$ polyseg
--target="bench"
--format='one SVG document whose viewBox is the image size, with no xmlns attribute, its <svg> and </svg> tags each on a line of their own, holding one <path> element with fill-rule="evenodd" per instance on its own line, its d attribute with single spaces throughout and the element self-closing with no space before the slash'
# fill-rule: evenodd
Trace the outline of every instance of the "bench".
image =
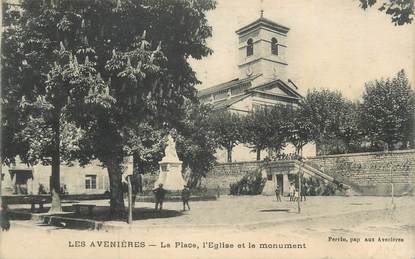
<svg viewBox="0 0 415 259">
<path fill-rule="evenodd" d="M 38 204 L 39 206 L 39 210 L 43 209 L 43 205 L 50 202 L 47 198 L 37 197 L 24 197 L 24 199 L 27 203 L 31 204 L 31 212 L 34 212 L 36 210 L 36 206 L 34 205 Z"/>
<path fill-rule="evenodd" d="M 78 215 L 80 214 L 81 208 L 87 208 L 88 210 L 89 215 L 93 215 L 93 208 L 97 206 L 96 205 L 88 204 L 74 204 L 71 206 L 75 209 L 75 213 Z"/>
</svg>

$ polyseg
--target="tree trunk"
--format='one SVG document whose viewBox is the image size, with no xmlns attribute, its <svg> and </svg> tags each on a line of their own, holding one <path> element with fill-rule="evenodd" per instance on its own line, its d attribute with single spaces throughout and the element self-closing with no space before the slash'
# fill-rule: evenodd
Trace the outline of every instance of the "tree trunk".
<svg viewBox="0 0 415 259">
<path fill-rule="evenodd" d="M 113 219 L 122 219 L 125 213 L 125 209 L 123 197 L 122 178 L 121 161 L 116 161 L 118 160 L 113 158 L 108 161 L 107 169 L 109 177 L 110 185 L 110 217 Z"/>
<path fill-rule="evenodd" d="M 256 150 L 256 160 L 259 161 L 261 160 L 261 151 L 258 147 Z"/>
<path fill-rule="evenodd" d="M 52 198 L 51 207 L 48 213 L 57 213 L 62 212 L 61 201 L 59 194 L 55 189 L 52 189 L 51 192 Z"/>
<path fill-rule="evenodd" d="M 50 189 L 52 197 L 51 210 L 50 208 L 49 213 L 51 213 L 62 212 L 61 203 L 59 195 L 60 189 L 60 126 L 57 122 L 54 126 L 54 137 L 53 141 L 54 147 L 54 152 L 52 156 L 52 170 L 50 182 Z"/>
<path fill-rule="evenodd" d="M 141 167 L 142 167 L 140 161 L 141 163 L 141 161 L 140 157 L 136 154 L 134 154 L 133 157 L 133 174 L 138 173 L 140 173 L 140 170 L 143 171 Z"/>
<path fill-rule="evenodd" d="M 51 168 L 52 166 L 52 171 L 50 185 L 50 190 L 52 191 L 53 189 L 59 193 L 60 187 L 60 159 L 59 154 L 54 154 L 52 157 L 52 163 Z"/>
<path fill-rule="evenodd" d="M 3 166 L 1 162 L 0 165 L 0 208 L 2 208 L 3 200 L 2 185 L 3 178 L 2 169 Z M 1 116 L 1 111 L 0 114 Z M 3 159 L 2 160 L 3 162 Z"/>
<path fill-rule="evenodd" d="M 231 163 L 232 161 L 232 148 L 233 150 L 232 146 L 231 146 L 227 148 L 227 162 Z"/>
</svg>

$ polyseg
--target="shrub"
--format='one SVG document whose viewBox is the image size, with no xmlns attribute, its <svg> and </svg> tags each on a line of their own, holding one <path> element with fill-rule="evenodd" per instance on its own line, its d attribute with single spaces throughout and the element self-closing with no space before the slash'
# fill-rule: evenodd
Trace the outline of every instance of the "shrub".
<svg viewBox="0 0 415 259">
<path fill-rule="evenodd" d="M 235 183 L 231 184 L 230 185 L 230 194 L 233 195 L 257 195 L 261 193 L 264 187 L 266 180 L 265 178 L 262 178 L 262 174 L 259 170 L 254 173 L 243 176 L 242 179 Z"/>
<path fill-rule="evenodd" d="M 308 178 L 310 179 L 303 178 L 303 184 L 302 188 L 306 188 L 306 195 L 309 196 L 332 196 L 336 194 L 336 191 L 343 191 L 343 188 L 341 187 L 341 183 L 335 182 L 334 183 L 330 182 L 326 183 L 326 182 L 319 179 L 313 178 Z"/>
</svg>

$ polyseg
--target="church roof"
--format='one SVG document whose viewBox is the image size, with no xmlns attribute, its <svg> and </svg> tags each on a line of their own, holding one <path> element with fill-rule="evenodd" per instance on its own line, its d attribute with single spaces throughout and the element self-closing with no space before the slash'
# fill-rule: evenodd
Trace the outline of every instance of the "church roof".
<svg viewBox="0 0 415 259">
<path fill-rule="evenodd" d="M 279 24 L 266 18 L 262 17 L 260 17 L 260 18 L 249 24 L 237 30 L 236 32 L 238 35 L 242 34 L 247 31 L 249 31 L 258 27 L 263 26 L 273 30 L 278 31 L 283 33 L 287 33 L 289 30 L 289 28 L 285 26 Z"/>
<path fill-rule="evenodd" d="M 263 90 L 260 88 L 263 88 L 267 86 L 274 85 L 277 83 L 282 89 L 289 93 L 291 97 L 289 98 L 301 99 L 302 97 L 302 95 L 296 91 L 293 87 L 291 87 L 283 81 L 279 79 L 275 79 L 277 80 L 270 81 L 260 85 L 256 86 L 252 88 L 248 89 L 248 91 L 259 91 Z M 290 80 L 289 80 L 289 81 L 293 82 Z"/>
<path fill-rule="evenodd" d="M 255 75 L 242 79 L 237 78 L 224 83 L 219 84 L 208 88 L 203 89 L 197 92 L 199 97 L 202 96 L 221 91 L 229 89 L 234 87 L 238 85 L 242 85 L 243 84 L 252 82 L 252 81 L 262 75 L 261 74 Z"/>
<path fill-rule="evenodd" d="M 242 94 L 244 95 L 240 95 L 226 99 L 220 100 L 216 102 L 213 104 L 213 108 L 216 110 L 217 109 L 223 109 L 228 107 L 235 103 L 240 101 L 248 97 L 251 94 Z"/>
<path fill-rule="evenodd" d="M 221 109 L 225 109 L 238 102 L 256 93 L 262 93 L 270 96 L 274 96 L 279 97 L 285 99 L 299 100 L 303 97 L 297 91 L 280 79 L 276 79 L 259 85 L 248 89 L 242 94 L 228 98 L 221 99 L 212 103 L 214 110 Z M 278 87 L 282 89 L 285 94 L 275 93 L 267 91 L 267 87 Z"/>
</svg>

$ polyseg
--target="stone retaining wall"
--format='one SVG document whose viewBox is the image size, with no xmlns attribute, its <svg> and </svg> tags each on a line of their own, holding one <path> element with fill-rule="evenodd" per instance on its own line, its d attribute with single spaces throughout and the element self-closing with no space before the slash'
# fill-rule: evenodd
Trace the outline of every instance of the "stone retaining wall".
<svg viewBox="0 0 415 259">
<path fill-rule="evenodd" d="M 402 151 L 361 153 L 312 157 L 308 159 L 307 163 L 340 181 L 352 186 L 354 190 L 363 195 L 391 195 L 391 177 L 390 168 L 392 168 L 392 181 L 394 185 L 394 194 L 399 195 L 413 194 L 415 182 L 415 150 L 406 150 Z M 211 172 L 209 172 L 204 184 L 209 189 L 215 189 L 219 187 L 222 193 L 228 192 L 230 184 L 238 181 L 246 174 L 254 172 L 264 166 L 264 162 L 252 161 L 250 162 L 243 162 L 218 164 Z"/>
<path fill-rule="evenodd" d="M 405 151 L 381 152 L 361 153 L 336 155 L 320 156 L 309 159 L 308 163 L 340 181 L 342 181 L 353 186 L 355 190 L 366 195 L 391 195 L 391 181 L 394 186 L 394 193 L 398 195 L 413 193 L 415 180 L 415 150 L 403 150 Z"/>
<path fill-rule="evenodd" d="M 234 183 L 240 180 L 244 175 L 253 173 L 260 169 L 264 162 L 256 161 L 251 161 L 249 162 L 223 163 L 215 166 L 212 171 L 209 172 L 207 177 L 203 180 L 202 185 L 205 185 L 207 189 L 215 189 L 219 188 L 221 193 L 229 194 L 229 188 L 230 184 Z"/>
</svg>

